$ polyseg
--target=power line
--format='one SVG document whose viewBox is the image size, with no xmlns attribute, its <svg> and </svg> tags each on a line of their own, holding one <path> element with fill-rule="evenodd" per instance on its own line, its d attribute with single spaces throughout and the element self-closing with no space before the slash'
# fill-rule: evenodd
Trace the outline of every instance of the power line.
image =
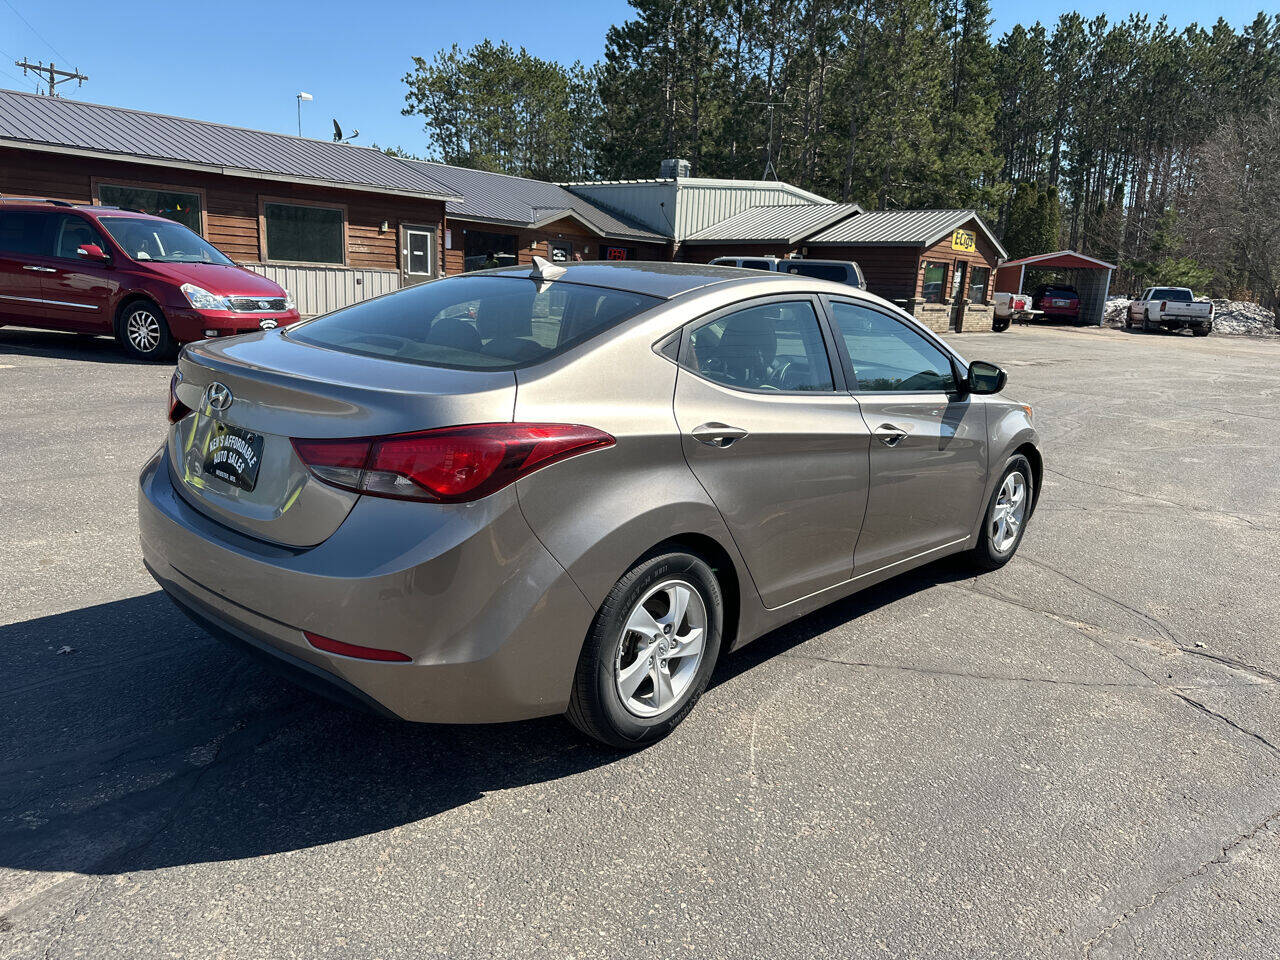
<svg viewBox="0 0 1280 960">
<path fill-rule="evenodd" d="M 40 33 L 13 4 L 10 0 L 4 0 L 4 2 L 19 18 L 31 31 L 34 35 L 44 43 L 56 55 L 65 61 L 72 59 L 67 57 Z"/>
</svg>

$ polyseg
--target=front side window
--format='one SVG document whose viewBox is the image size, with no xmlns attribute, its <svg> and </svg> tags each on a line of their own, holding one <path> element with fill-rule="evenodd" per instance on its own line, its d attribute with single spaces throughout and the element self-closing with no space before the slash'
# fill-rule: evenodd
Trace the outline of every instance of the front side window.
<svg viewBox="0 0 1280 960">
<path fill-rule="evenodd" d="M 266 258 L 270 261 L 331 264 L 344 264 L 344 214 L 342 209 L 266 201 L 263 206 L 266 246 Z"/>
<path fill-rule="evenodd" d="M 189 229 L 177 223 L 156 219 L 101 216 L 99 222 L 129 257 L 137 261 L 204 263 L 232 265 L 232 261 L 202 238 Z"/>
<path fill-rule="evenodd" d="M 775 391 L 830 391 L 834 389 L 828 356 L 814 308 L 809 301 L 761 304 L 731 313 L 696 327 L 690 336 L 685 365 L 708 380 L 738 388 Z"/>
<path fill-rule="evenodd" d="M 762 270 L 773 270 L 772 263 L 766 260 L 752 259 L 743 259 L 740 265 L 742 268 Z"/>
<path fill-rule="evenodd" d="M 989 268 L 983 267 L 973 267 L 968 296 L 969 300 L 974 304 L 986 304 L 986 292 L 989 275 Z"/>
<path fill-rule="evenodd" d="M 78 216 L 63 213 L 57 219 L 54 230 L 54 256 L 65 259 L 74 260 L 82 259 L 77 252 L 80 247 L 87 245 L 97 245 L 106 252 L 107 247 L 103 239 L 88 221 Z"/>
<path fill-rule="evenodd" d="M 922 294 L 925 301 L 929 303 L 938 303 L 942 302 L 946 271 L 946 263 L 928 262 L 925 267 Z"/>
<path fill-rule="evenodd" d="M 104 183 L 100 183 L 97 188 L 99 200 L 102 204 L 162 217 L 182 224 L 197 234 L 202 234 L 201 196 L 195 193 Z"/>
<path fill-rule="evenodd" d="M 0 251 L 13 254 L 37 256 L 47 256 L 52 254 L 52 240 L 48 227 L 53 218 L 51 214 L 41 211 L 19 210 L 0 210 Z"/>
<path fill-rule="evenodd" d="M 857 380 L 857 390 L 868 392 L 955 392 L 956 383 L 949 357 L 919 333 L 887 315 L 860 305 L 833 301 L 832 309 L 837 329 L 848 351 Z"/>
<path fill-rule="evenodd" d="M 540 362 L 662 302 L 649 296 L 563 282 L 541 283 L 522 277 L 460 276 L 406 288 L 396 293 L 352 305 L 291 329 L 286 335 L 302 342 L 345 352 L 419 364 L 476 370 L 517 367 Z"/>
</svg>

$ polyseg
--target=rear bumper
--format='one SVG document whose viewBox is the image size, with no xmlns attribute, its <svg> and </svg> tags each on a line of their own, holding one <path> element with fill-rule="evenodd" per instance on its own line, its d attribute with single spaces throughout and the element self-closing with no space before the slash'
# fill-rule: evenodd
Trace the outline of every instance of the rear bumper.
<svg viewBox="0 0 1280 960">
<path fill-rule="evenodd" d="M 1212 318 L 1196 317 L 1161 317 L 1159 324 L 1169 329 L 1198 328 L 1203 328 L 1211 326 L 1212 322 Z"/>
<path fill-rule="evenodd" d="M 595 610 L 528 528 L 510 489 L 460 510 L 364 497 L 336 533 L 315 548 L 295 549 L 274 546 L 231 531 L 188 504 L 173 486 L 166 451 L 160 450 L 145 466 L 140 477 L 139 520 L 143 559 L 154 578 L 187 614 L 215 635 L 270 657 L 308 686 L 324 685 L 332 696 L 407 720 L 430 722 L 499 722 L 561 713 L 566 709 L 579 653 Z M 413 658 L 409 663 L 375 662 L 324 652 L 307 643 L 304 629 L 348 643 L 399 650 Z"/>
<path fill-rule="evenodd" d="M 216 330 L 219 337 L 260 330 L 264 321 L 274 322 L 277 327 L 284 327 L 299 321 L 302 317 L 296 309 L 285 312 L 244 313 L 229 311 L 201 311 L 186 307 L 165 307 L 165 315 L 174 339 L 181 343 L 207 339 L 206 330 Z"/>
</svg>

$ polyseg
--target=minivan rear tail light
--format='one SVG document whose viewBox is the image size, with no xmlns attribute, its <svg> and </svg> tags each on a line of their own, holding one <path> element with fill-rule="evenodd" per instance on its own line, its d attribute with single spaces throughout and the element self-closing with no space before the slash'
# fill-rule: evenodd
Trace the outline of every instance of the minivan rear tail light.
<svg viewBox="0 0 1280 960">
<path fill-rule="evenodd" d="M 576 455 L 615 445 L 615 437 L 594 428 L 572 424 L 498 423 L 451 427 L 390 436 L 347 439 L 292 439 L 298 457 L 318 479 L 341 488 L 368 495 L 398 499 L 451 503 L 478 500 L 545 466 Z"/>
</svg>

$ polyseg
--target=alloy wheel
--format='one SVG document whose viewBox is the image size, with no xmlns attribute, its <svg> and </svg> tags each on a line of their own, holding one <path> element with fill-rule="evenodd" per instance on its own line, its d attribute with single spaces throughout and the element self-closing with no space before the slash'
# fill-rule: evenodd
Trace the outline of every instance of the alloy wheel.
<svg viewBox="0 0 1280 960">
<path fill-rule="evenodd" d="M 139 352 L 144 354 L 153 352 L 159 345 L 161 337 L 161 332 L 159 320 L 153 313 L 145 309 L 137 309 L 127 316 L 125 327 L 125 333 L 131 345 Z"/>
<path fill-rule="evenodd" d="M 1021 472 L 1015 470 L 1006 476 L 1001 486 L 990 520 L 990 536 L 993 548 L 997 553 L 1004 554 L 1011 550 L 1016 543 L 1027 512 L 1028 489 L 1026 479 Z"/>
<path fill-rule="evenodd" d="M 706 607 L 699 591 L 685 580 L 668 580 L 654 586 L 634 605 L 626 621 L 615 664 L 615 684 L 624 707 L 635 716 L 649 718 L 668 712 L 685 698 L 692 686 L 704 655 L 708 622 Z"/>
</svg>

